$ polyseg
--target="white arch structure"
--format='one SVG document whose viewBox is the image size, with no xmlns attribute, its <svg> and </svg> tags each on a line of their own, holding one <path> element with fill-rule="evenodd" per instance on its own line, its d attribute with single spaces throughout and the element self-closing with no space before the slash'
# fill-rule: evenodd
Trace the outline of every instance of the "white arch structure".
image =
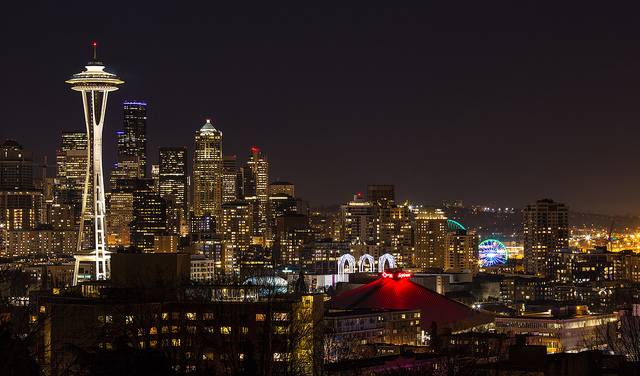
<svg viewBox="0 0 640 376">
<path fill-rule="evenodd" d="M 375 261 L 374 257 L 368 254 L 365 254 L 360 257 L 358 262 L 359 266 L 359 272 L 365 272 L 365 263 L 367 260 L 369 264 L 368 269 L 369 272 L 375 272 Z"/>
<path fill-rule="evenodd" d="M 354 257 L 350 254 L 344 254 L 338 258 L 338 275 L 344 275 L 345 273 L 345 263 L 348 263 L 349 273 L 351 273 L 355 272 L 356 268 L 356 261 Z"/>
<path fill-rule="evenodd" d="M 378 263 L 378 272 L 382 273 L 383 272 L 385 271 L 385 262 L 388 263 L 389 268 L 394 269 L 392 268 L 396 268 L 396 265 L 394 257 L 390 254 L 386 253 L 381 256 L 380 257 Z"/>
</svg>

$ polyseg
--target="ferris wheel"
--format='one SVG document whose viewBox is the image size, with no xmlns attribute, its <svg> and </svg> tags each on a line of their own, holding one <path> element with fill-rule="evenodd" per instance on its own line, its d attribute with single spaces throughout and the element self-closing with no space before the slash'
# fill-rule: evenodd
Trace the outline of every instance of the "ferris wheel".
<svg viewBox="0 0 640 376">
<path fill-rule="evenodd" d="M 508 259 L 508 252 L 506 247 L 503 243 L 498 240 L 494 239 L 487 239 L 478 244 L 478 254 L 480 262 L 482 267 L 489 267 L 498 265 L 502 265 L 506 263 Z"/>
</svg>

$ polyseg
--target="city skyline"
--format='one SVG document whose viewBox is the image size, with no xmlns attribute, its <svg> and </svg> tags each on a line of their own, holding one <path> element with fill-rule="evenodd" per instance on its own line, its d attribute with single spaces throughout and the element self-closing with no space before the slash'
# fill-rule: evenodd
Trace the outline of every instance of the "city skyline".
<svg viewBox="0 0 640 376">
<path fill-rule="evenodd" d="M 69 68 L 89 59 L 88 41 L 99 40 L 100 53 L 129 84 L 111 100 L 105 132 L 105 166 L 115 163 L 116 130 L 121 128 L 121 102 L 138 99 L 149 101 L 149 162 L 156 163 L 158 147 L 187 146 L 192 154 L 192 135 L 209 116 L 225 134 L 228 153 L 243 156 L 251 145 L 258 145 L 269 154 L 272 178 L 296 182 L 301 195 L 317 205 L 339 204 L 368 184 L 396 184 L 399 198 L 436 204 L 445 199 L 519 207 L 542 197 L 552 197 L 577 210 L 621 214 L 640 214 L 640 201 L 634 193 L 640 182 L 631 172 L 640 157 L 633 151 L 636 135 L 633 89 L 640 80 L 635 71 L 636 54 L 628 42 L 637 35 L 618 8 L 600 11 L 586 5 L 565 19 L 570 9 L 557 8 L 549 15 L 543 7 L 512 6 L 493 14 L 490 8 L 468 9 L 451 26 L 444 25 L 437 16 L 455 12 L 446 5 L 431 5 L 418 9 L 394 10 L 387 14 L 374 6 L 363 16 L 355 9 L 344 9 L 344 17 L 323 9 L 314 10 L 334 23 L 306 25 L 295 16 L 297 8 L 262 19 L 258 8 L 244 13 L 235 9 L 204 9 L 172 24 L 185 30 L 172 36 L 160 30 L 144 31 L 154 15 L 166 20 L 166 12 L 136 6 L 118 21 L 122 26 L 78 30 L 62 26 L 42 34 L 51 21 L 36 13 L 28 31 L 18 24 L 26 12 L 17 10 L 8 27 L 26 31 L 7 43 L 8 58 L 1 63 L 8 80 L 1 102 L 9 104 L 0 138 L 14 139 L 52 162 L 59 132 L 82 130 L 82 115 L 59 83 Z M 19 127 L 32 94 L 49 117 L 29 127 Z M 41 55 L 53 55 L 57 57 L 43 72 L 35 68 Z M 38 93 L 24 91 L 30 81 L 42 82 Z M 277 26 L 264 36 L 256 32 L 261 25 Z M 512 33 L 498 34 L 489 26 L 511 28 Z M 325 176 L 331 176 L 341 184 L 324 184 Z M 299 28 L 301 36 L 289 34 L 289 27 Z M 71 10 L 61 6 L 51 10 L 56 14 Z M 362 27 L 338 38 L 354 24 Z M 35 72 L 27 77 L 17 74 L 24 69 Z M 35 127 L 42 137 L 29 138 Z M 540 23 L 544 25 L 532 32 L 527 28 Z M 40 39 L 38 49 L 27 40 Z"/>
<path fill-rule="evenodd" d="M 633 20 L 614 7 L 547 8 L 531 3 L 500 7 L 423 2 L 422 6 L 319 6 L 315 3 L 299 7 L 214 5 L 161 7 L 109 2 L 107 10 L 90 3 L 77 10 L 64 3 L 25 13 L 17 8 L 8 17 L 13 40 L 7 43 L 8 57 L 0 62 L 9 79 L 0 101 L 9 104 L 0 133 L 0 335 L 0 374 L 33 376 L 116 375 L 445 375 L 636 375 L 640 369 L 640 213 L 638 161 L 634 92 L 640 81 L 628 43 Z M 44 29 L 39 51 L 12 44 Z M 29 15 L 28 33 L 13 24 Z M 87 60 L 68 46 L 85 45 Z M 71 31 L 57 16 L 75 20 Z"/>
</svg>

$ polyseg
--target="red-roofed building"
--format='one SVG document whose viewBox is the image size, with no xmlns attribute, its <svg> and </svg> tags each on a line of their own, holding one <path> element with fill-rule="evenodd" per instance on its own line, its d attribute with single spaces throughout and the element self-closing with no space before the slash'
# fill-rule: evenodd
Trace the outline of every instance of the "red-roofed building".
<svg viewBox="0 0 640 376">
<path fill-rule="evenodd" d="M 424 331 L 431 331 L 434 321 L 439 332 L 449 329 L 457 331 L 492 322 L 494 318 L 489 314 L 476 311 L 463 304 L 448 298 L 411 281 L 408 274 L 400 272 L 389 274 L 363 286 L 342 293 L 332 298 L 329 303 L 329 309 L 347 310 L 362 309 L 393 310 L 420 309 L 421 313 L 421 326 Z M 398 279 L 398 274 L 406 276 Z"/>
</svg>

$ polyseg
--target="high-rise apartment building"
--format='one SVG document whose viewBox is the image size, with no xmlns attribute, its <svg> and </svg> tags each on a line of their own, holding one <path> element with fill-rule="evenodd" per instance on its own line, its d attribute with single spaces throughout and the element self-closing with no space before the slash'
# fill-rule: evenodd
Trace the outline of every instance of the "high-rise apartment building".
<svg viewBox="0 0 640 376">
<path fill-rule="evenodd" d="M 464 230 L 456 230 L 447 232 L 445 239 L 445 245 L 444 270 L 448 272 L 477 272 L 479 267 L 478 260 L 478 249 L 479 237 L 475 233 Z"/>
<path fill-rule="evenodd" d="M 447 219 L 443 212 L 439 209 L 431 208 L 418 208 L 415 213 L 414 246 L 414 265 L 421 269 L 435 268 L 444 269 L 445 263 L 445 239 L 447 228 Z"/>
<path fill-rule="evenodd" d="M 197 217 L 212 216 L 219 222 L 219 217 L 221 213 L 222 197 L 222 172 L 223 168 L 222 145 L 222 132 L 216 129 L 208 118 L 205 124 L 196 132 L 195 139 L 195 146 L 192 179 L 193 188 L 192 207 L 193 214 Z"/>
<path fill-rule="evenodd" d="M 374 220 L 374 212 L 372 203 L 366 200 L 361 193 L 355 194 L 353 200 L 341 206 L 340 217 L 340 240 L 351 243 L 356 242 L 364 244 L 373 244 L 375 231 Z"/>
<path fill-rule="evenodd" d="M 240 261 L 248 251 L 252 242 L 252 224 L 253 216 L 251 204 L 243 200 L 222 204 L 222 213 L 220 225 L 220 229 L 223 239 L 223 267 L 226 272 L 239 272 Z"/>
<path fill-rule="evenodd" d="M 250 203 L 252 207 L 253 217 L 253 235 L 257 236 L 266 237 L 270 235 L 268 218 L 269 214 L 269 180 L 268 176 L 269 167 L 267 159 L 263 154 L 259 148 L 255 146 L 251 148 L 251 155 L 244 170 L 244 178 L 243 187 L 244 199 Z"/>
<path fill-rule="evenodd" d="M 110 181 L 113 189 L 119 179 L 143 178 L 147 176 L 146 139 L 147 103 L 140 101 L 125 101 L 123 104 L 123 129 L 116 132 L 117 138 L 117 161 L 111 174 Z"/>
<path fill-rule="evenodd" d="M 539 276 L 545 276 L 547 267 L 547 261 L 551 253 L 569 247 L 569 235 L 568 212 L 567 206 L 549 199 L 542 199 L 526 206 L 523 211 L 524 258 L 525 268 L 525 272 Z"/>
<path fill-rule="evenodd" d="M 167 201 L 168 205 L 168 214 L 171 232 L 175 234 L 179 234 L 182 227 L 186 226 L 187 215 L 188 211 L 187 204 L 187 149 L 183 147 L 162 147 L 159 152 L 159 178 L 158 176 L 159 195 Z"/>
</svg>

